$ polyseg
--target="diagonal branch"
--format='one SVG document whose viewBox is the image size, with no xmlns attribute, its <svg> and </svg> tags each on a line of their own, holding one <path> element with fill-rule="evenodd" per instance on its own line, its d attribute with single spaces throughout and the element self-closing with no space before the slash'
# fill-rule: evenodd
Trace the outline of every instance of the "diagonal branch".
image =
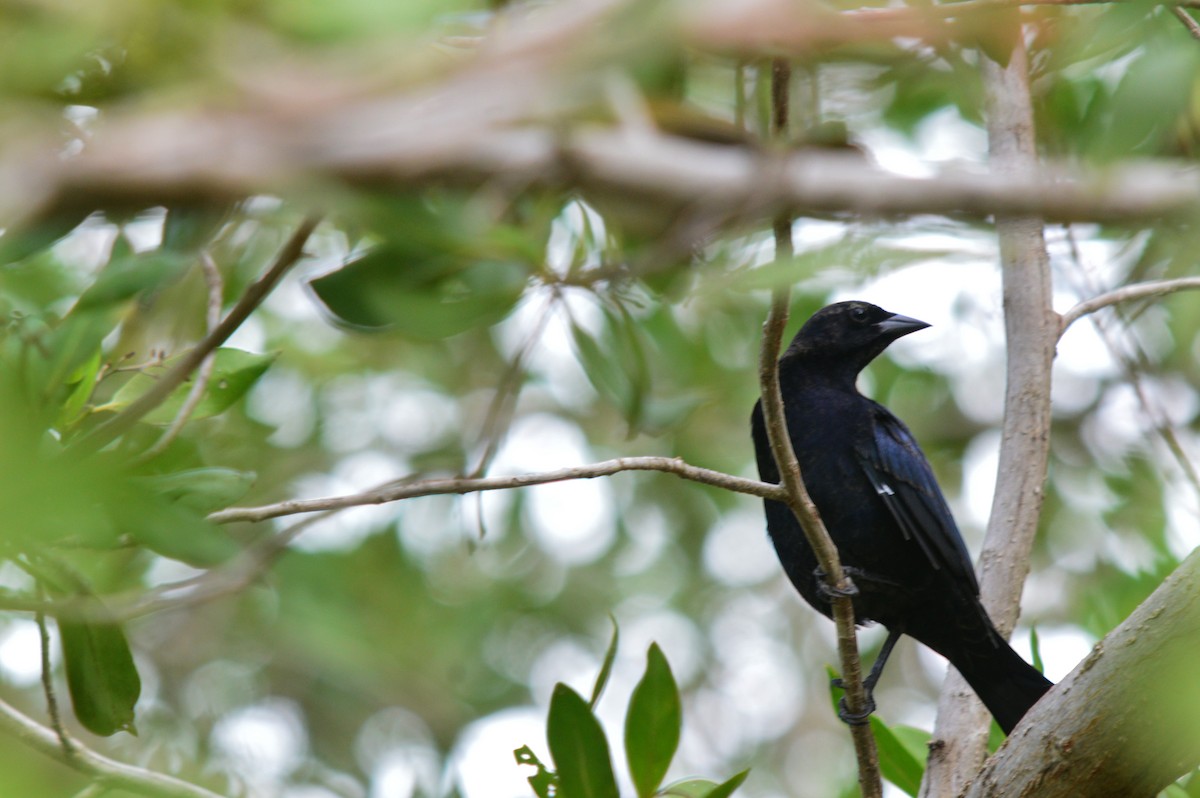
<svg viewBox="0 0 1200 798">
<path fill-rule="evenodd" d="M 74 444 L 69 451 L 80 454 L 85 454 L 97 451 L 113 441 L 161 403 L 199 367 L 210 354 L 230 337 L 262 302 L 282 277 L 303 256 L 303 247 L 320 220 L 317 214 L 306 218 L 286 242 L 267 271 L 249 287 L 228 315 L 198 344 L 186 353 L 177 365 L 160 377 L 153 387 L 115 416 L 97 427 Z"/>
<path fill-rule="evenodd" d="M 1064 333 L 1068 327 L 1083 316 L 1120 303 L 1162 296 L 1179 291 L 1200 289 L 1200 276 L 1129 284 L 1120 288 L 1080 302 L 1061 315 L 1059 337 Z"/>
<path fill-rule="evenodd" d="M 1183 8 L 1179 6 L 1172 7 L 1172 12 L 1184 25 L 1193 38 L 1200 40 L 1200 24 Z"/>
<path fill-rule="evenodd" d="M 8 734 L 36 750 L 94 779 L 105 786 L 155 798 L 223 798 L 219 794 L 173 777 L 120 762 L 104 756 L 86 747 L 76 739 L 64 737 L 62 742 L 54 731 L 44 727 L 18 711 L 6 702 L 0 700 L 0 733 Z M 69 748 L 64 745 L 66 739 L 70 740 Z"/>
<path fill-rule="evenodd" d="M 180 433 L 204 397 L 216 362 L 216 353 L 214 349 L 209 351 L 200 364 L 194 383 L 178 412 L 168 428 L 156 442 L 139 456 L 139 461 L 148 460 L 163 452 Z M 220 272 L 208 251 L 202 251 L 199 258 L 208 290 L 208 297 L 206 305 L 206 334 L 210 335 L 220 323 L 220 313 L 222 305 L 224 284 Z"/>
</svg>

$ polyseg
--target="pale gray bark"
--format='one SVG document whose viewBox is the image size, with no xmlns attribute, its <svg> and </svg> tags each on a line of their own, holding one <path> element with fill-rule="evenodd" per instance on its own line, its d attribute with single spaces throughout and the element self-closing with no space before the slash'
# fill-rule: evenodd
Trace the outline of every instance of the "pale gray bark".
<svg viewBox="0 0 1200 798">
<path fill-rule="evenodd" d="M 1049 453 L 1051 367 L 1060 324 L 1051 306 L 1050 272 L 1041 219 L 1034 217 L 1001 217 L 996 221 L 1000 244 L 1007 351 L 1005 409 L 996 488 L 978 569 L 983 602 L 1001 633 L 1010 634 L 1019 615 L 1019 603 L 1042 505 Z M 926 773 L 921 792 L 922 798 L 947 798 L 958 795 L 981 765 L 986 752 L 989 715 L 959 674 L 951 668 L 943 686 Z M 1036 168 L 1037 161 L 1024 45 L 1018 44 L 1006 68 L 984 58 L 991 168 L 1001 174 Z"/>
<path fill-rule="evenodd" d="M 1200 764 L 1200 685 L 1196 670 L 1200 659 L 1200 553 L 1198 549 L 1124 622 L 1108 635 L 1059 685 L 1032 709 L 1003 747 L 987 763 L 965 794 L 965 798 L 1102 798 L 1106 796 L 1148 798 Z"/>
</svg>

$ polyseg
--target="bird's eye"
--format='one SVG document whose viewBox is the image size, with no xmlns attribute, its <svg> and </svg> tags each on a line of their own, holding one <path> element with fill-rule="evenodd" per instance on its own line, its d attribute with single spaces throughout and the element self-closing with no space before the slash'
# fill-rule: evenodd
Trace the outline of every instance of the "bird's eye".
<svg viewBox="0 0 1200 798">
<path fill-rule="evenodd" d="M 865 307 L 857 306 L 850 309 L 849 313 L 851 320 L 857 323 L 863 323 L 867 321 L 869 315 Z"/>
</svg>

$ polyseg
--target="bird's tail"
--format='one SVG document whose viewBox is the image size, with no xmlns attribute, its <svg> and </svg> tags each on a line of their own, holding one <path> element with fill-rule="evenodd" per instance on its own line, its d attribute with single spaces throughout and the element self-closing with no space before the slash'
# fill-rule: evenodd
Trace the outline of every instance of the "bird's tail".
<svg viewBox="0 0 1200 798">
<path fill-rule="evenodd" d="M 985 652 L 972 652 L 951 658 L 954 664 L 993 716 L 1005 734 L 1009 734 L 1026 713 L 1054 684 L 1028 663 L 998 635 L 986 644 L 992 650 Z"/>
</svg>

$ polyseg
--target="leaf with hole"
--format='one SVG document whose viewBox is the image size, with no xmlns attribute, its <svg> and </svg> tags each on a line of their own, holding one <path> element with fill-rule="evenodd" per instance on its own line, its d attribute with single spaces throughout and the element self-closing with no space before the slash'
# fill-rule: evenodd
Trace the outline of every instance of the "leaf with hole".
<svg viewBox="0 0 1200 798">
<path fill-rule="evenodd" d="M 549 770 L 532 751 L 527 745 L 513 751 L 517 764 L 536 766 L 536 772 L 527 779 L 536 796 L 540 798 L 553 798 L 557 791 L 558 780 L 556 774 Z"/>
</svg>

